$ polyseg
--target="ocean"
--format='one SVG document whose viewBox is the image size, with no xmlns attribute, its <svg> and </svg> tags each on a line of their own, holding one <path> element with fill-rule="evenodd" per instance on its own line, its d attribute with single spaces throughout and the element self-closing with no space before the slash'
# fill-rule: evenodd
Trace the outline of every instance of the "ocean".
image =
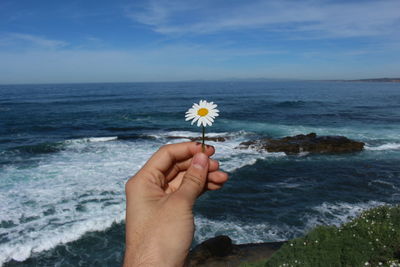
<svg viewBox="0 0 400 267">
<path fill-rule="evenodd" d="M 213 126 L 207 129 L 207 136 L 222 136 L 228 139 L 224 142 L 208 142 L 216 147 L 215 159 L 220 161 L 221 169 L 229 173 L 230 179 L 222 190 L 205 193 L 197 202 L 195 208 L 196 233 L 193 245 L 220 234 L 229 235 L 235 243 L 263 242 L 285 240 L 301 236 L 317 225 L 340 225 L 366 209 L 385 204 L 397 204 L 400 200 L 400 83 L 271 81 L 267 82 L 235 82 L 128 83 L 33 85 L 0 85 L 0 266 L 118 266 L 122 264 L 124 245 L 124 211 L 125 207 L 124 184 L 161 145 L 169 143 L 187 141 L 187 139 L 169 139 L 168 136 L 201 136 L 201 129 L 184 120 L 185 111 L 201 99 L 217 102 L 220 113 Z M 341 135 L 366 143 L 364 151 L 358 153 L 321 155 L 272 153 L 236 148 L 241 142 L 267 137 L 277 138 L 311 132 L 321 135 Z"/>
</svg>

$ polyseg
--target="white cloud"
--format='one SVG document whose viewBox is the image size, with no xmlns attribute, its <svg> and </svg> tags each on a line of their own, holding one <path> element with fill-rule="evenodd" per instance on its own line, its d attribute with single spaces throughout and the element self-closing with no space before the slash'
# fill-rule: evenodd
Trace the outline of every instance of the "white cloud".
<svg viewBox="0 0 400 267">
<path fill-rule="evenodd" d="M 18 45 L 33 46 L 41 48 L 53 49 L 58 48 L 64 47 L 68 45 L 68 43 L 64 41 L 48 39 L 40 36 L 30 34 L 18 33 L 8 33 L 1 36 L 0 37 L 0 46 L 9 46 Z"/>
<path fill-rule="evenodd" d="M 140 8 L 135 7 L 127 11 L 127 15 L 137 22 L 150 26 L 154 31 L 164 34 L 200 34 L 213 33 L 228 30 L 255 29 L 267 31 L 277 31 L 300 35 L 306 33 L 307 37 L 320 38 L 366 36 L 373 36 L 398 33 L 400 25 L 400 1 L 396 0 L 365 1 L 355 2 L 320 1 L 311 0 L 299 1 L 284 0 L 276 1 L 261 0 L 257 1 L 195 1 L 197 2 L 187 0 L 177 1 L 150 0 L 144 7 Z"/>
</svg>

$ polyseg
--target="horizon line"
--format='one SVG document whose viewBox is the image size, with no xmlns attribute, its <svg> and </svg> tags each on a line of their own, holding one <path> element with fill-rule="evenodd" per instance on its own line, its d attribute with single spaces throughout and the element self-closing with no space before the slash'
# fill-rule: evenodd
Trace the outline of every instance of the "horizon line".
<svg viewBox="0 0 400 267">
<path fill-rule="evenodd" d="M 197 79 L 185 80 L 163 81 L 125 81 L 111 82 L 113 81 L 105 82 L 96 82 L 92 81 L 82 82 L 36 82 L 8 83 L 0 83 L 0 86 L 21 85 L 52 85 L 85 84 L 123 84 L 146 83 L 170 83 L 209 82 L 249 82 L 272 81 L 288 81 L 319 82 L 335 82 L 358 81 L 370 81 L 374 80 L 378 81 L 387 80 L 400 80 L 400 78 L 396 77 L 382 77 L 380 78 L 373 78 L 351 79 L 312 79 L 290 78 L 236 78 L 214 79 Z"/>
</svg>

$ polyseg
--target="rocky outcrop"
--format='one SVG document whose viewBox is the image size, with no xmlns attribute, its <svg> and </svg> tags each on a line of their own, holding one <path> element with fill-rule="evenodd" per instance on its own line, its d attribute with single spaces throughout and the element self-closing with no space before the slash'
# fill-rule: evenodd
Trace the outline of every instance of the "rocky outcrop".
<svg viewBox="0 0 400 267">
<path fill-rule="evenodd" d="M 298 135 L 291 137 L 286 137 L 279 139 L 263 138 L 265 139 L 243 142 L 241 143 L 238 148 L 252 148 L 258 150 L 265 150 L 269 152 L 284 152 L 287 154 L 297 154 L 302 152 L 319 153 L 343 153 L 358 152 L 362 150 L 365 144 L 362 142 L 355 141 L 342 136 L 317 136 L 314 132 L 306 135 Z"/>
<path fill-rule="evenodd" d="M 282 246 L 284 242 L 256 243 L 237 245 L 233 244 L 231 239 L 227 236 L 218 236 L 207 240 L 195 247 L 189 254 L 187 262 L 188 266 L 207 266 L 211 267 L 234 266 L 238 266 L 244 262 L 254 262 L 267 259 Z"/>
</svg>

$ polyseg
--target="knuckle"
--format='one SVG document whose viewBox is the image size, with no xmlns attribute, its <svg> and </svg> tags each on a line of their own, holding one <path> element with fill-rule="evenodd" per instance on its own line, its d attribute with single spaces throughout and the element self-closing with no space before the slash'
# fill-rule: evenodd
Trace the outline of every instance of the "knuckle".
<svg viewBox="0 0 400 267">
<path fill-rule="evenodd" d="M 132 192 L 132 190 L 136 187 L 137 181 L 137 180 L 134 175 L 133 177 L 130 178 L 125 184 L 125 192 L 127 193 Z"/>
<path fill-rule="evenodd" d="M 159 151 L 164 152 L 168 151 L 171 147 L 171 144 L 164 144 L 166 145 L 162 145 L 159 149 Z"/>
<path fill-rule="evenodd" d="M 195 184 L 199 187 L 202 187 L 202 181 L 200 177 L 196 175 L 190 173 L 186 173 L 185 176 L 185 180 L 186 180 Z"/>
<path fill-rule="evenodd" d="M 172 148 L 173 145 L 171 144 L 165 144 L 167 145 L 163 145 L 159 148 L 157 153 L 158 153 L 163 156 L 170 156 Z"/>
<path fill-rule="evenodd" d="M 166 150 L 166 146 L 168 145 L 161 145 L 163 146 L 159 147 L 158 152 L 162 152 L 161 153 L 165 151 Z"/>
<path fill-rule="evenodd" d="M 219 165 L 220 165 L 219 161 L 211 159 L 212 161 L 215 165 L 217 169 L 219 169 Z"/>
</svg>

